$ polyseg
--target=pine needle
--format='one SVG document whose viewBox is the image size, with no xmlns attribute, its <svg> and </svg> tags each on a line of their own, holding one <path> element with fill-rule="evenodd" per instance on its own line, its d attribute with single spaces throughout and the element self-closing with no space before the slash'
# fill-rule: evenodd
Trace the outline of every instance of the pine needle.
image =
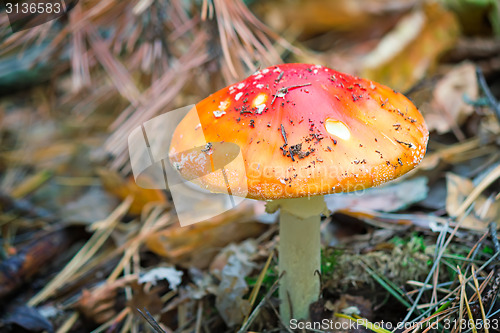
<svg viewBox="0 0 500 333">
<path fill-rule="evenodd" d="M 476 273 L 474 267 L 472 267 L 472 274 L 476 291 L 476 295 L 477 295 L 480 308 L 483 321 L 483 323 L 487 323 L 486 316 L 482 300 L 481 295 L 481 293 L 476 275 Z M 489 333 L 489 329 L 488 329 L 487 325 L 484 325 L 484 329 L 485 333 Z"/>
<path fill-rule="evenodd" d="M 99 226 L 97 230 L 87 242 L 70 261 L 41 291 L 28 301 L 28 306 L 35 306 L 51 297 L 51 296 L 55 291 L 66 283 L 68 279 L 89 261 L 93 256 L 104 244 L 111 234 L 111 233 L 128 210 L 133 201 L 133 197 L 127 197 L 111 214 L 107 219 L 95 223 Z"/>
<path fill-rule="evenodd" d="M 405 299 L 404 298 L 404 292 L 402 291 L 398 288 L 391 282 L 375 272 L 363 261 L 361 261 L 363 266 L 367 272 L 371 275 L 373 279 L 377 282 L 393 296 L 401 303 L 408 308 L 410 308 L 411 304 Z"/>
<path fill-rule="evenodd" d="M 477 330 L 475 326 L 474 318 L 472 314 L 466 293 L 465 288 L 466 285 L 465 280 L 461 272 L 459 267 L 457 266 L 458 271 L 458 275 L 461 285 L 461 302 L 460 300 L 461 307 L 460 311 L 462 314 L 463 308 L 462 300 L 464 302 L 466 307 L 467 313 L 469 318 L 467 327 L 470 325 L 472 329 L 473 333 L 477 333 Z M 462 329 L 462 327 L 461 323 L 462 323 L 461 317 L 459 321 L 460 333 Z"/>
<path fill-rule="evenodd" d="M 253 307 L 254 304 L 259 292 L 262 285 L 262 283 L 267 273 L 270 264 L 274 254 L 274 250 L 271 250 L 267 260 L 260 274 L 259 275 L 254 287 L 251 292 L 249 297 L 250 307 Z M 242 327 L 245 326 L 245 325 L 248 320 L 250 314 L 248 314 L 243 321 Z"/>
</svg>

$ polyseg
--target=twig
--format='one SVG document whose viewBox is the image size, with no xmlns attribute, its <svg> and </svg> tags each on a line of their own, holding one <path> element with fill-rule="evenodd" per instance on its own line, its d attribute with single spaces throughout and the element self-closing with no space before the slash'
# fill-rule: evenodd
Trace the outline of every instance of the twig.
<svg viewBox="0 0 500 333">
<path fill-rule="evenodd" d="M 494 246 L 495 252 L 500 252 L 500 243 L 498 240 L 497 236 L 497 232 L 496 227 L 497 229 L 497 224 L 493 222 L 489 224 L 489 228 L 492 239 Z"/>
<path fill-rule="evenodd" d="M 53 214 L 49 211 L 43 208 L 38 207 L 34 205 L 29 201 L 24 199 L 20 199 L 14 198 L 7 194 L 0 192 L 0 204 L 4 210 L 13 210 L 29 218 L 39 218 L 50 221 L 56 221 L 58 218 Z"/>
<path fill-rule="evenodd" d="M 21 287 L 23 283 L 27 282 L 44 268 L 51 263 L 57 255 L 67 250 L 71 245 L 81 234 L 67 228 L 64 228 L 48 233 L 41 237 L 35 239 L 20 249 L 18 253 L 0 262 L 0 299 L 11 294 Z"/>
<path fill-rule="evenodd" d="M 286 87 L 279 88 L 276 94 L 275 94 L 271 103 L 272 106 L 274 102 L 277 97 L 284 98 L 291 88 L 292 89 L 306 86 L 310 86 L 312 84 L 310 83 L 304 83 L 306 84 L 294 85 Z"/>
<path fill-rule="evenodd" d="M 482 71 L 480 67 L 476 67 L 476 73 L 479 84 L 482 90 L 486 96 L 489 102 L 490 106 L 494 112 L 496 116 L 498 121 L 500 122 L 500 104 L 496 99 L 492 93 L 487 83 Z"/>
<path fill-rule="evenodd" d="M 281 133 L 285 143 L 285 146 L 288 145 L 286 132 L 284 128 L 283 124 L 281 124 Z"/>
<path fill-rule="evenodd" d="M 145 314 L 140 310 L 137 307 L 136 309 L 140 314 L 150 325 L 157 333 L 166 333 L 159 325 L 152 315 L 148 312 L 146 308 L 143 309 L 145 313 Z"/>
</svg>

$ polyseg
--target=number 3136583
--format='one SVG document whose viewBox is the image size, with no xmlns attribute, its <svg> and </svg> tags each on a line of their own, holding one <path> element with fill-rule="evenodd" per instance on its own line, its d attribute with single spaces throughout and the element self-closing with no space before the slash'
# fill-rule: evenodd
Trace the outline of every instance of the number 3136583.
<svg viewBox="0 0 500 333">
<path fill-rule="evenodd" d="M 7 2 L 6 5 L 6 13 L 9 14 L 15 13 L 13 14 L 41 14 L 45 13 L 50 14 L 54 13 L 58 14 L 62 10 L 60 2 L 50 3 L 51 2 L 41 3 L 29 3 L 25 2 L 17 3 L 11 3 Z"/>
<path fill-rule="evenodd" d="M 457 319 L 445 318 L 443 321 L 444 329 L 451 329 L 460 327 L 462 329 L 470 329 L 474 327 L 477 329 L 482 329 L 484 328 L 497 330 L 500 326 L 500 320 L 495 318 L 493 319 L 488 319 L 484 320 L 480 319 L 475 320 L 467 319 L 463 319 L 459 320 Z"/>
</svg>

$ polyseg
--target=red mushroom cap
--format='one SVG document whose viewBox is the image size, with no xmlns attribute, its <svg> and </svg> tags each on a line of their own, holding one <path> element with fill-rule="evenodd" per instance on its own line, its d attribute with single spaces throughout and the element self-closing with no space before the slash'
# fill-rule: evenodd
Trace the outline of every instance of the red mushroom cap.
<svg viewBox="0 0 500 333">
<path fill-rule="evenodd" d="M 266 200 L 353 191 L 381 184 L 398 177 L 412 169 L 421 161 L 425 153 L 428 139 L 428 131 L 422 116 L 413 104 L 403 95 L 387 87 L 371 81 L 351 76 L 319 65 L 299 64 L 284 64 L 260 70 L 242 81 L 218 91 L 197 104 L 180 123 L 174 132 L 170 149 L 170 159 L 183 176 L 214 192 L 227 192 L 228 180 L 233 194 Z M 211 143 L 233 143 L 231 149 L 234 153 L 234 143 L 240 148 L 245 163 L 231 164 L 223 144 L 215 148 Z M 214 169 L 214 153 L 221 158 L 226 155 L 224 163 L 225 177 L 211 173 Z"/>
</svg>

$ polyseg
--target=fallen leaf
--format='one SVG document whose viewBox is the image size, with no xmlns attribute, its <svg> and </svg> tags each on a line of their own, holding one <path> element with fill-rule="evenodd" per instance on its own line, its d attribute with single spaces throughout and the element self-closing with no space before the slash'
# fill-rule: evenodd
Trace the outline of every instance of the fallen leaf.
<svg viewBox="0 0 500 333">
<path fill-rule="evenodd" d="M 461 215 L 457 217 L 457 221 L 461 221 L 460 227 L 473 230 L 484 230 L 488 227 L 489 223 L 495 221 L 500 215 L 500 201 L 496 200 L 492 197 L 486 197 L 480 194 L 474 202 L 474 206 L 468 215 L 461 214 Z M 449 216 L 455 216 L 455 212 L 457 212 L 463 203 L 475 187 L 474 183 L 470 179 L 451 173 L 446 174 L 447 187 L 446 210 Z"/>
<path fill-rule="evenodd" d="M 457 14 L 465 34 L 470 35 L 488 35 L 493 32 L 497 37 L 500 36 L 500 5 L 498 0 L 477 0 L 473 1 L 469 0 L 443 0 L 444 3 Z"/>
<path fill-rule="evenodd" d="M 242 297 L 248 292 L 248 286 L 244 278 L 249 275 L 256 266 L 249 257 L 257 251 L 257 246 L 255 240 L 248 240 L 238 245 L 231 244 L 221 251 L 218 257 L 225 257 L 226 263 L 221 269 L 212 264 L 212 274 L 219 276 L 220 282 L 216 291 L 216 300 L 215 305 L 226 324 L 230 327 L 242 323 L 244 318 L 246 317 L 251 309 L 250 302 Z"/>
<path fill-rule="evenodd" d="M 135 281 L 130 284 L 131 289 L 132 287 L 132 295 L 131 299 L 127 302 L 127 306 L 132 310 L 139 309 L 143 310 L 145 309 L 152 314 L 156 315 L 160 313 L 164 304 L 161 299 L 159 294 L 163 287 L 157 286 L 152 288 L 144 287 L 140 284 Z M 139 315 L 135 310 L 135 313 Z"/>
<path fill-rule="evenodd" d="M 360 211 L 371 211 L 392 212 L 404 209 L 426 198 L 428 193 L 427 177 L 418 177 L 413 179 L 392 183 L 379 187 L 371 188 L 356 192 L 334 194 L 324 197 L 328 208 L 333 212 L 341 210 Z"/>
<path fill-rule="evenodd" d="M 432 183 L 431 188 L 430 186 L 429 192 L 426 198 L 419 203 L 419 206 L 429 209 L 434 210 L 439 210 L 445 208 L 446 194 L 446 181 L 441 178 Z"/>
<path fill-rule="evenodd" d="M 370 300 L 361 296 L 355 296 L 347 294 L 343 294 L 333 305 L 334 312 L 338 312 L 343 313 L 349 315 L 356 315 L 372 320 L 374 316 L 372 308 L 372 304 Z"/>
<path fill-rule="evenodd" d="M 444 77 L 439 80 L 434 89 L 432 99 L 429 103 L 423 103 L 420 108 L 425 117 L 429 131 L 436 130 L 438 134 L 443 134 L 451 130 L 460 131 L 458 127 L 464 124 L 465 121 L 474 110 L 473 106 L 465 102 L 465 98 L 475 101 L 478 97 L 478 86 L 476 77 L 475 66 L 469 62 L 465 62 L 451 69 Z"/>
<path fill-rule="evenodd" d="M 54 332 L 53 325 L 34 308 L 26 306 L 21 306 L 15 308 L 12 312 L 8 313 L 6 319 L 4 319 L 4 323 L 17 325 L 30 332 L 37 332 L 46 331 L 50 333 Z"/>
<path fill-rule="evenodd" d="M 103 220 L 111 214 L 117 203 L 115 199 L 101 189 L 102 188 L 93 187 L 75 201 L 69 203 L 64 206 L 61 211 L 61 216 L 64 218 L 65 222 L 72 223 L 94 223 L 92 222 Z"/>
<path fill-rule="evenodd" d="M 157 284 L 158 281 L 163 280 L 167 280 L 171 289 L 173 290 L 177 290 L 177 288 L 180 284 L 182 280 L 183 272 L 179 271 L 172 267 L 157 267 L 152 269 L 141 275 L 138 281 L 140 284 L 147 283 L 151 283 L 153 286 Z"/>
<path fill-rule="evenodd" d="M 423 77 L 435 64 L 441 54 L 453 47 L 457 40 L 459 33 L 458 22 L 451 12 L 445 9 L 438 3 L 429 1 L 405 16 L 400 20 L 395 28 L 383 37 L 375 48 L 365 57 L 362 71 L 360 76 L 365 77 L 389 86 L 394 89 L 401 91 L 407 90 Z"/>
<path fill-rule="evenodd" d="M 53 175 L 52 171 L 48 170 L 42 170 L 30 176 L 25 179 L 12 190 L 9 194 L 14 198 L 22 198 L 33 192 L 47 182 Z"/>
<path fill-rule="evenodd" d="M 143 188 L 138 186 L 132 178 L 125 180 L 116 172 L 105 169 L 100 169 L 96 171 L 99 175 L 104 188 L 110 193 L 122 200 L 131 195 L 133 196 L 134 200 L 131 205 L 129 210 L 131 214 L 139 215 L 146 204 L 156 202 L 160 202 L 166 205 L 169 205 L 164 194 L 161 190 Z"/>
<path fill-rule="evenodd" d="M 87 289 L 82 290 L 82 294 L 74 306 L 76 308 L 87 318 L 99 324 L 103 323 L 113 318 L 117 313 L 116 306 L 118 291 L 131 283 L 137 279 L 137 277 L 129 275 L 113 282 L 100 285 L 89 290 Z"/>
<path fill-rule="evenodd" d="M 381 0 L 339 0 L 335 1 L 323 0 L 310 1 L 306 0 L 300 0 L 291 2 L 285 1 L 280 1 L 269 3 L 264 2 L 257 5 L 257 11 L 265 17 L 265 22 L 278 31 L 282 31 L 291 27 L 298 30 L 305 35 L 312 35 L 327 32 L 334 30 L 346 32 L 347 31 L 358 31 L 379 24 L 383 20 L 409 9 L 416 4 L 419 0 L 407 0 L 401 1 Z"/>
<path fill-rule="evenodd" d="M 238 242 L 244 239 L 256 237 L 266 230 L 267 226 L 261 223 L 252 221 L 255 211 L 253 205 L 249 200 L 239 205 L 235 208 L 206 221 L 182 227 L 178 224 L 175 224 L 146 238 L 145 243 L 149 250 L 161 256 L 168 258 L 171 263 L 180 265 L 183 267 L 192 267 L 203 268 L 207 267 L 221 247 L 225 246 L 232 242 Z"/>
</svg>

